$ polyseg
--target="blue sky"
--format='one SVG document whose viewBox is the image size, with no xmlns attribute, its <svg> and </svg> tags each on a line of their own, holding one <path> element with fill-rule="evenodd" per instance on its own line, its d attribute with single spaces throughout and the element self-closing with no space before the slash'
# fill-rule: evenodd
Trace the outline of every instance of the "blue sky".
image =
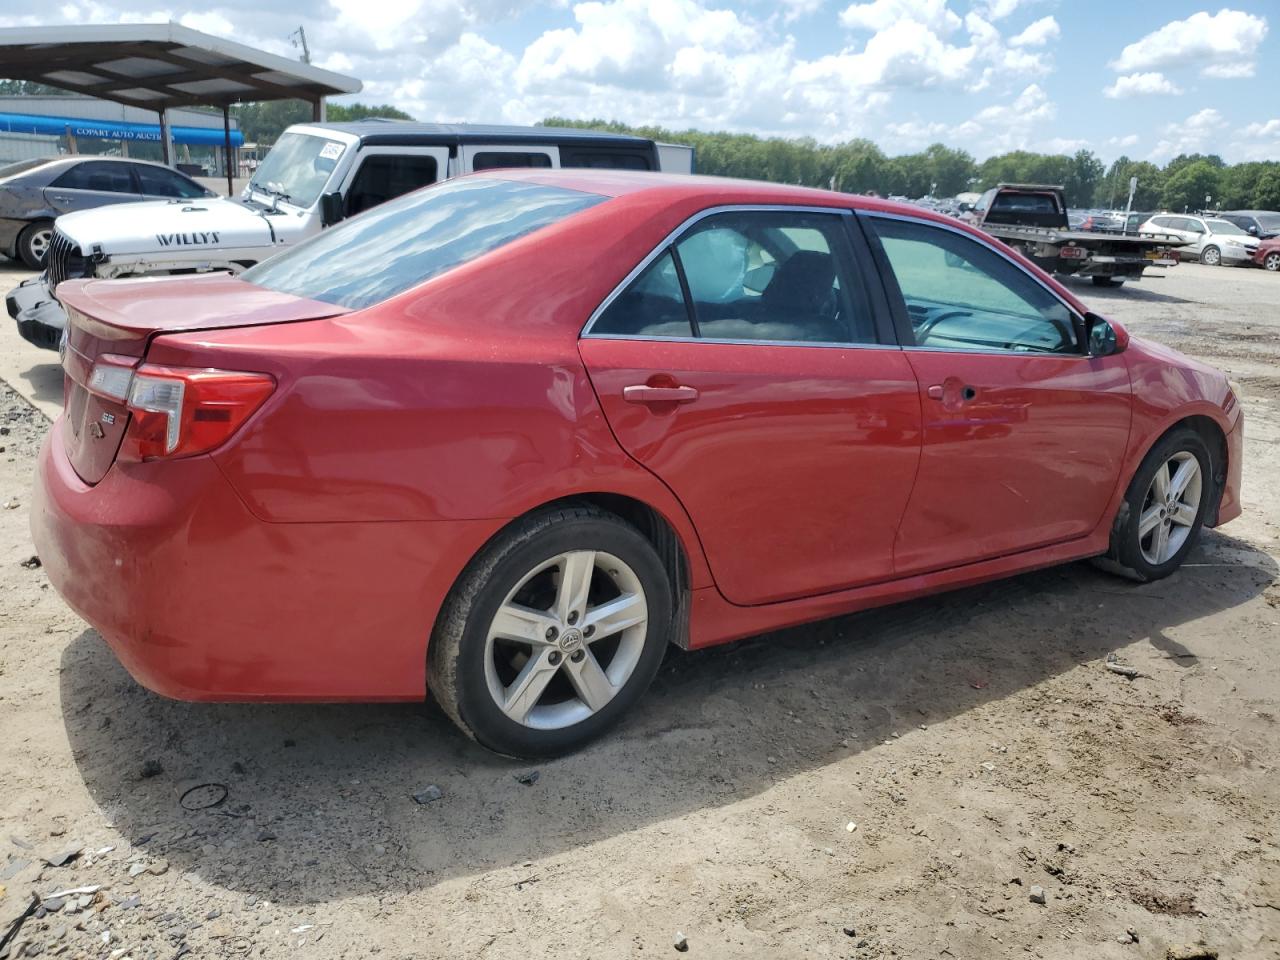
<svg viewBox="0 0 1280 960">
<path fill-rule="evenodd" d="M 968 150 L 979 158 L 1017 148 L 1069 152 L 1084 146 L 1108 161 L 1121 154 L 1161 162 L 1180 152 L 1217 152 L 1230 161 L 1280 158 L 1279 4 L 1274 0 L 1240 0 L 1222 6 L 1184 0 L 857 0 L 848 3 L 817 0 L 549 0 L 205 0 L 198 8 L 148 7 L 145 0 L 70 0 L 39 14 L 0 13 L 0 25 L 170 20 L 293 56 L 287 35 L 305 24 L 316 64 L 355 75 L 365 82 L 364 102 L 392 102 L 420 119 L 527 123 L 551 114 L 814 138 L 828 142 L 868 136 L 892 154 L 916 150 L 937 141 Z"/>
</svg>

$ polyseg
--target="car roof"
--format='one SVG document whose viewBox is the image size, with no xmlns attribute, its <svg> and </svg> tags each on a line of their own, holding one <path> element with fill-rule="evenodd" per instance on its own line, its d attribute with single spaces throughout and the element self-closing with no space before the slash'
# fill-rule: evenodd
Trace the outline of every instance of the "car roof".
<svg viewBox="0 0 1280 960">
<path fill-rule="evenodd" d="M 446 140 L 462 142 L 499 141 L 516 142 L 576 141 L 586 143 L 608 143 L 623 146 L 648 146 L 653 142 L 643 137 L 578 128 L 456 123 L 430 123 L 403 121 L 376 118 L 358 121 L 329 123 L 325 122 L 303 124 L 312 128 L 333 130 L 357 137 L 363 141 L 383 143 L 410 142 L 417 140 Z"/>
<path fill-rule="evenodd" d="M 598 168 L 519 168 L 484 171 L 471 176 L 521 181 L 591 193 L 614 198 L 659 192 L 670 199 L 703 198 L 711 204 L 748 203 L 808 205 L 899 213 L 936 221 L 951 226 L 959 226 L 959 221 L 913 204 L 813 188 L 753 180 L 710 176 Z"/>
</svg>

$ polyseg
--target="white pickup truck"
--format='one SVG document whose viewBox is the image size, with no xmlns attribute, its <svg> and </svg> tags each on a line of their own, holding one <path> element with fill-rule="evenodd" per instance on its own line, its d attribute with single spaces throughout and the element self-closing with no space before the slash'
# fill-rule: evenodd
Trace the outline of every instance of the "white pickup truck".
<svg viewBox="0 0 1280 960">
<path fill-rule="evenodd" d="M 69 213 L 57 219 L 43 274 L 20 285 L 6 297 L 6 306 L 24 338 L 41 347 L 56 349 L 67 318 L 55 297 L 57 284 L 70 278 L 241 271 L 335 223 L 402 194 L 437 181 L 485 169 L 509 167 L 598 167 L 692 173 L 693 149 L 635 137 L 578 129 L 452 124 L 430 124 L 371 120 L 351 123 L 293 125 L 282 134 L 239 197 L 140 202 Z"/>
</svg>

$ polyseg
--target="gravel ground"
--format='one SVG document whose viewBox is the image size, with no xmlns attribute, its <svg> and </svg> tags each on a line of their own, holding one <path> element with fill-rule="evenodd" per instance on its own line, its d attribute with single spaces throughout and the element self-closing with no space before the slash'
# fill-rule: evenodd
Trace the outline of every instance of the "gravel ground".
<svg viewBox="0 0 1280 960">
<path fill-rule="evenodd" d="M 459 736 L 434 707 L 188 705 L 160 699 L 137 686 L 34 568 L 26 518 L 32 464 L 46 421 L 0 384 L 0 909 L 0 937 L 36 894 L 44 901 L 9 943 L 12 956 L 172 958 L 180 957 L 603 958 L 675 955 L 680 934 L 691 958 L 1280 957 L 1280 870 L 1278 866 L 1280 641 L 1280 486 L 1275 482 L 1280 438 L 1280 276 L 1184 264 L 1165 278 L 1111 292 L 1077 287 L 1100 311 L 1225 368 L 1240 384 L 1248 420 L 1243 518 L 1207 535 L 1180 574 L 1139 588 L 1079 564 L 693 654 L 673 653 L 643 705 L 618 733 L 577 756 L 531 768 L 494 757 Z M 1103 667 L 1112 652 L 1144 675 L 1132 682 Z M 420 805 L 412 797 L 433 784 L 443 797 Z"/>
</svg>

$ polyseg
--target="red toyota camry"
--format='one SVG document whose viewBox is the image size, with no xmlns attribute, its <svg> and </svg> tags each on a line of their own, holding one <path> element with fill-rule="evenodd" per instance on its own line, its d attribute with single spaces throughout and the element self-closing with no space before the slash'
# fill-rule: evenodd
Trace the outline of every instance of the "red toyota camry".
<svg viewBox="0 0 1280 960">
<path fill-rule="evenodd" d="M 430 693 L 475 740 L 509 755 L 551 755 L 575 748 L 615 723 L 649 685 L 670 642 L 687 649 L 1084 557 L 1143 581 L 1174 572 L 1201 530 L 1238 516 L 1242 413 L 1225 377 L 1210 367 L 1129 335 L 996 240 L 925 210 L 860 197 L 758 183 L 603 171 L 503 171 L 451 181 L 389 202 L 240 275 L 72 282 L 58 288 L 72 321 L 64 348 L 66 407 L 41 453 L 33 534 L 52 581 L 140 682 L 165 695 L 192 700 L 418 700 Z"/>
</svg>

